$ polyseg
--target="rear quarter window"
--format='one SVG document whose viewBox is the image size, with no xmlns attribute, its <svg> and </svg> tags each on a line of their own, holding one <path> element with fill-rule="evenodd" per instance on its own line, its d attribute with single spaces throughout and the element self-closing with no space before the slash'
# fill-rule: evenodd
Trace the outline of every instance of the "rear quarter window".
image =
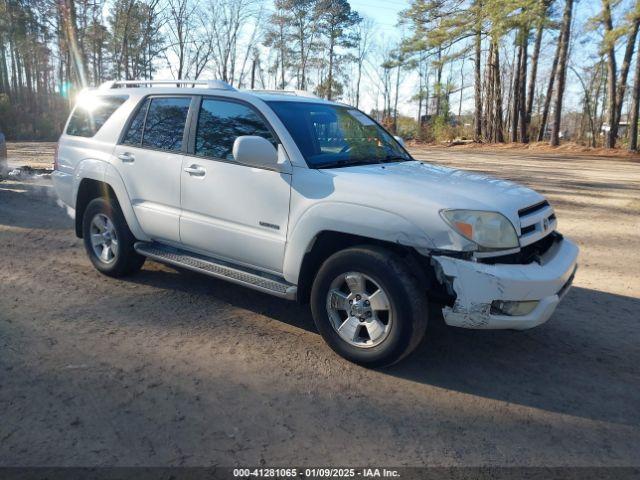
<svg viewBox="0 0 640 480">
<path fill-rule="evenodd" d="M 142 141 L 142 147 L 173 151 L 179 151 L 182 147 L 182 143 L 186 121 L 191 101 L 191 97 L 157 97 L 152 98 L 145 118 Z"/>
<path fill-rule="evenodd" d="M 67 127 L 66 134 L 74 136 L 87 137 L 93 137 L 117 109 L 127 100 L 127 96 L 110 96 L 106 97 L 93 97 L 77 104 L 72 114 Z"/>
<path fill-rule="evenodd" d="M 123 144 L 135 146 L 140 146 L 142 142 L 142 135 L 145 119 L 150 101 L 148 97 L 141 105 L 130 123 L 127 131 L 122 141 Z"/>
</svg>

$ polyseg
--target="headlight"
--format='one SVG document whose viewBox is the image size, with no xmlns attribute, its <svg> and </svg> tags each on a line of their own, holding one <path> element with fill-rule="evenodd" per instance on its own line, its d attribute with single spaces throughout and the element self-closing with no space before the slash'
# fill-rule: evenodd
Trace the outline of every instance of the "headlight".
<svg viewBox="0 0 640 480">
<path fill-rule="evenodd" d="M 490 250 L 511 249 L 519 247 L 519 242 L 515 229 L 510 221 L 502 214 L 495 212 L 468 210 L 443 210 L 440 212 L 443 219 L 459 234 L 478 245 L 480 250 Z"/>
</svg>

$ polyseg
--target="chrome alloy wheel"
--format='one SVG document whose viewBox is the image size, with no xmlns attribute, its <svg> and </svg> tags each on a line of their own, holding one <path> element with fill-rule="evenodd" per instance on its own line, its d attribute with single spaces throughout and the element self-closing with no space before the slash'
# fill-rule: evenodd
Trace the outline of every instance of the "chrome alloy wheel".
<svg viewBox="0 0 640 480">
<path fill-rule="evenodd" d="M 96 256 L 104 263 L 109 264 L 116 260 L 118 253 L 118 241 L 116 231 L 112 221 L 106 215 L 99 213 L 94 216 L 90 225 L 91 245 Z"/>
<path fill-rule="evenodd" d="M 327 297 L 326 307 L 332 326 L 342 339 L 351 345 L 362 348 L 370 348 L 378 345 L 386 339 L 391 329 L 393 320 L 393 312 L 387 294 L 371 277 L 359 272 L 349 272 L 336 277 L 331 283 Z"/>
</svg>

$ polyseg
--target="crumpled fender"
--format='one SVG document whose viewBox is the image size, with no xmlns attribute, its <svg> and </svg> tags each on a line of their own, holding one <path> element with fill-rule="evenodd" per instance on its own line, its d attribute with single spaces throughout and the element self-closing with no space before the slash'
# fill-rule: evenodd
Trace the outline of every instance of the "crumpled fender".
<svg viewBox="0 0 640 480">
<path fill-rule="evenodd" d="M 427 234 L 418 227 L 399 215 L 383 210 L 356 204 L 340 202 L 323 202 L 314 205 L 304 212 L 292 228 L 288 241 L 283 266 L 283 275 L 286 280 L 294 284 L 298 284 L 298 278 L 304 255 L 312 248 L 314 240 L 321 232 L 332 231 L 361 236 L 378 240 L 391 242 L 426 250 L 433 248 L 433 241 Z"/>
<path fill-rule="evenodd" d="M 488 264 L 440 255 L 432 255 L 431 261 L 438 279 L 456 298 L 453 306 L 443 307 L 443 314 L 446 324 L 468 328 L 527 328 L 546 321 L 559 301 L 560 295 L 575 274 L 579 250 L 574 242 L 565 237 L 546 252 L 541 263 L 534 262 L 527 264 Z M 517 301 L 539 300 L 541 305 L 528 316 L 520 317 L 505 317 L 491 314 L 491 304 L 494 300 Z"/>
</svg>

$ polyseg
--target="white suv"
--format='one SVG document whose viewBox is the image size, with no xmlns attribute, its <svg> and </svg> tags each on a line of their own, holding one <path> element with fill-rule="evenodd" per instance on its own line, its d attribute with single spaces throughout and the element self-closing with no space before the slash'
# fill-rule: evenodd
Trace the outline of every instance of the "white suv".
<svg viewBox="0 0 640 480">
<path fill-rule="evenodd" d="M 59 142 L 53 178 L 59 197 L 75 211 L 76 231 L 96 269 L 110 276 L 122 276 L 139 270 L 147 258 L 221 278 L 283 298 L 310 303 L 317 329 L 337 353 L 361 365 L 376 366 L 391 364 L 411 352 L 425 334 L 429 303 L 441 306 L 445 322 L 457 327 L 526 329 L 546 322 L 569 287 L 577 266 L 578 247 L 556 231 L 556 217 L 550 204 L 537 192 L 509 182 L 414 160 L 401 143 L 363 112 L 344 104 L 326 101 L 301 92 L 238 91 L 220 81 L 145 81 L 111 82 L 81 94 Z"/>
</svg>

